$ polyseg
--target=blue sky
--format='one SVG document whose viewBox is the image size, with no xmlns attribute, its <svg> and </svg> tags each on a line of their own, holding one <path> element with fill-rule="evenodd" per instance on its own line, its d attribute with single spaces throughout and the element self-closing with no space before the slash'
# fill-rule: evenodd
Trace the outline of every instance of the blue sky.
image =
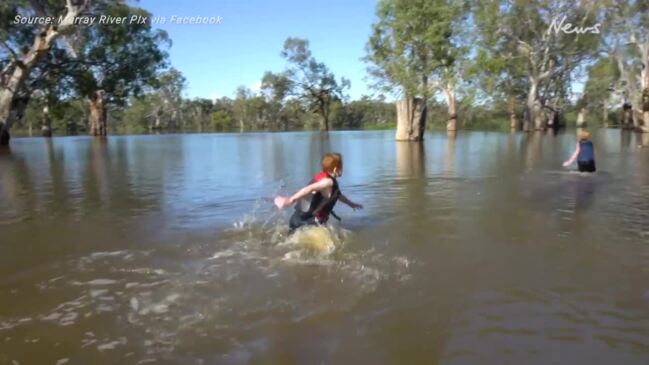
<svg viewBox="0 0 649 365">
<path fill-rule="evenodd" d="M 280 55 L 284 40 L 289 36 L 309 39 L 313 55 L 320 61 L 324 63 L 339 77 L 343 76 L 351 80 L 350 96 L 353 100 L 372 92 L 367 86 L 366 65 L 361 59 L 365 54 L 365 45 L 370 33 L 371 25 L 375 19 L 375 0 L 338 0 L 316 1 L 280 0 L 188 0 L 184 1 L 160 0 L 142 0 L 135 4 L 146 9 L 154 15 L 167 17 L 167 24 L 159 24 L 155 26 L 167 31 L 173 43 L 169 51 L 171 65 L 181 71 L 188 81 L 187 96 L 212 98 L 225 96 L 232 97 L 235 90 L 240 84 L 253 89 L 258 88 L 260 79 L 266 70 L 280 72 L 287 65 Z M 169 20 L 173 16 L 222 16 L 221 24 L 207 25 L 170 24 Z"/>
</svg>

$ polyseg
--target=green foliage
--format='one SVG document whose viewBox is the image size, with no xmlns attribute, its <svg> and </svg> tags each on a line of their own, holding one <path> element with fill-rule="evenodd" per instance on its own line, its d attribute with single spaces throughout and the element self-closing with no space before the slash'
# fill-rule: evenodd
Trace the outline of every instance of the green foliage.
<svg viewBox="0 0 649 365">
<path fill-rule="evenodd" d="M 367 46 L 368 70 L 381 93 L 426 97 L 430 129 L 444 128 L 448 115 L 437 91 L 441 89 L 458 93 L 458 128 L 508 129 L 510 112 L 520 118 L 529 95 L 547 109 L 561 110 L 570 124 L 575 122 L 577 110 L 587 106 L 589 120 L 599 119 L 608 107 L 611 120 L 619 119 L 619 106 L 623 101 L 632 102 L 637 110 L 641 88 L 640 77 L 649 64 L 643 49 L 649 49 L 649 3 L 643 0 L 611 0 L 576 2 L 537 0 L 379 0 Z M 153 29 L 150 24 L 127 23 L 121 26 L 95 23 L 91 26 L 80 26 L 53 45 L 34 68 L 16 95 L 21 99 L 31 99 L 22 121 L 17 122 L 16 129 L 37 131 L 45 119 L 43 111 L 46 106 L 55 134 L 84 132 L 87 115 L 85 99 L 101 89 L 105 92 L 111 130 L 127 133 L 161 131 L 274 131 L 318 128 L 355 129 L 393 128 L 396 117 L 395 104 L 367 97 L 350 102 L 344 94 L 350 83 L 345 78 L 337 78 L 325 64 L 315 59 L 306 39 L 286 38 L 281 54 L 288 64 L 281 72 L 269 71 L 261 76 L 261 89 L 258 93 L 241 86 L 233 98 L 205 99 L 188 99 L 182 96 L 188 82 L 178 70 L 166 67 L 166 34 Z M 32 14 L 38 5 L 46 15 L 63 15 L 66 3 L 60 0 L 18 1 L 0 3 L 0 68 L 10 65 L 15 54 L 32 45 L 38 26 L 11 25 L 15 12 Z M 146 11 L 123 2 L 96 0 L 88 13 L 116 16 L 149 15 Z M 548 28 L 564 16 L 575 27 L 602 23 L 601 34 L 555 32 Z M 571 88 L 576 80 L 584 83 L 584 94 L 575 103 Z M 532 82 L 538 83 L 538 89 L 531 88 Z"/>
<path fill-rule="evenodd" d="M 474 65 L 484 99 L 491 102 L 495 99 L 508 99 L 512 105 L 521 103 L 525 99 L 539 102 L 543 105 L 559 108 L 570 104 L 570 87 L 572 82 L 586 64 L 595 57 L 601 36 L 590 32 L 579 32 L 565 33 L 559 28 L 570 23 L 570 28 L 579 27 L 583 28 L 596 24 L 603 9 L 595 2 L 569 2 L 534 0 L 472 0 L 472 12 L 476 27 L 477 47 Z"/>
<path fill-rule="evenodd" d="M 291 93 L 294 86 L 289 74 L 285 72 L 276 74 L 268 71 L 263 76 L 261 82 L 261 89 L 266 95 L 270 99 L 275 102 L 282 103 L 285 99 Z"/>
<path fill-rule="evenodd" d="M 378 21 L 373 25 L 371 35 L 366 47 L 368 54 L 366 59 L 370 64 L 368 71 L 377 81 L 376 87 L 385 92 L 393 92 L 395 87 L 399 88 L 403 94 L 411 96 L 420 96 L 426 99 L 430 96 L 430 81 L 436 78 L 440 79 L 450 76 L 444 74 L 452 69 L 460 54 L 460 49 L 453 44 L 456 18 L 461 14 L 463 6 L 461 1 L 431 0 L 381 0 L 377 6 Z"/>
<path fill-rule="evenodd" d="M 31 126 L 32 135 L 40 135 L 44 120 L 44 107 L 49 106 L 49 115 L 53 132 L 58 135 L 75 134 L 85 132 L 87 113 L 85 102 L 75 99 L 58 102 L 52 106 L 48 104 L 48 100 L 42 96 L 38 98 L 32 98 L 25 111 L 24 118 L 14 125 L 14 129 L 17 134 L 24 135 L 28 135 Z"/>
<path fill-rule="evenodd" d="M 338 108 L 340 109 L 334 122 L 334 126 L 343 129 L 387 129 L 387 126 L 394 126 L 396 121 L 396 109 L 394 103 L 386 103 L 382 101 L 373 100 L 365 96 L 360 99 L 346 104 L 339 104 Z"/>
<path fill-rule="evenodd" d="M 227 112 L 223 110 L 218 111 L 214 112 L 210 115 L 210 126 L 211 130 L 220 132 L 225 131 L 229 131 L 233 129 L 233 120 L 231 116 Z"/>
<path fill-rule="evenodd" d="M 290 92 L 304 103 L 306 109 L 321 116 L 321 129 L 329 130 L 330 106 L 337 101 L 345 99 L 344 90 L 350 87 L 349 80 L 342 78 L 339 82 L 325 64 L 316 60 L 311 53 L 308 40 L 288 37 L 285 41 L 281 56 L 289 62 L 289 67 L 284 74 L 285 80 L 282 80 L 286 92 Z"/>
<path fill-rule="evenodd" d="M 105 92 L 107 102 L 117 104 L 125 102 L 130 95 L 136 96 L 142 93 L 146 87 L 157 85 L 157 71 L 164 66 L 167 55 L 160 47 L 168 41 L 166 33 L 152 28 L 150 23 L 128 22 L 119 26 L 107 23 L 101 23 L 96 19 L 95 24 L 82 28 L 73 40 L 72 45 L 76 56 L 71 62 L 76 66 L 72 71 L 76 90 L 80 96 L 90 96 L 100 89 Z M 138 15 L 149 18 L 151 14 L 143 9 L 129 6 L 121 2 L 115 2 L 106 5 L 102 10 L 101 15 L 120 17 L 127 17 Z M 97 19 L 100 15 L 93 15 Z"/>
<path fill-rule="evenodd" d="M 584 94 L 578 104 L 578 107 L 584 106 L 593 107 L 600 106 L 610 99 L 614 84 L 619 77 L 618 69 L 613 59 L 606 57 L 604 57 L 599 59 L 596 63 L 590 66 L 588 70 L 588 79 L 584 87 Z"/>
<path fill-rule="evenodd" d="M 150 121 L 153 114 L 154 105 L 152 102 L 153 97 L 148 96 L 140 98 L 132 98 L 129 107 L 124 109 L 120 123 L 116 127 L 117 130 L 123 133 L 141 133 L 150 130 Z"/>
<path fill-rule="evenodd" d="M 605 58 L 609 58 L 616 64 L 616 80 L 610 87 L 613 99 L 622 103 L 627 103 L 631 105 L 638 111 L 642 109 L 642 80 L 643 70 L 649 69 L 649 56 L 647 52 L 649 48 L 649 3 L 645 0 L 602 0 L 601 6 L 606 8 L 603 29 L 604 36 L 600 46 L 602 54 L 606 54 Z"/>
</svg>

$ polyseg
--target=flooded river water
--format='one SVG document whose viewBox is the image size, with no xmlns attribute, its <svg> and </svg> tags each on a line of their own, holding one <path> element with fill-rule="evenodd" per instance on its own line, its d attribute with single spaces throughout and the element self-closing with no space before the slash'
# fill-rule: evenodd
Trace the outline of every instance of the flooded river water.
<svg viewBox="0 0 649 365">
<path fill-rule="evenodd" d="M 110 136 L 105 142 L 84 137 L 13 139 L 10 152 L 0 153 L 0 364 L 245 364 L 249 363 L 314 364 L 370 363 L 375 364 L 647 364 L 649 360 L 649 137 L 615 130 L 592 130 L 599 172 L 588 176 L 560 167 L 575 146 L 575 131 L 557 135 L 466 132 L 449 139 L 446 134 L 429 133 L 424 144 L 396 143 L 393 132 L 334 132 L 324 139 L 317 133 Z M 335 222 L 317 249 L 285 236 L 290 209 L 279 213 L 269 200 L 273 195 L 294 193 L 317 172 L 320 154 L 330 151 L 342 152 L 345 168 L 340 184 L 345 194 L 366 208 L 355 212 L 343 205 L 335 209 L 343 222 Z"/>
</svg>

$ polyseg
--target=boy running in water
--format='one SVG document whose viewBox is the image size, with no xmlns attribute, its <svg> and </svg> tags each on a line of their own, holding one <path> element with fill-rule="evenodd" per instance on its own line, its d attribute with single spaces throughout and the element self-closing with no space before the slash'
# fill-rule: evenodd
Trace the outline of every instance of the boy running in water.
<svg viewBox="0 0 649 365">
<path fill-rule="evenodd" d="M 322 171 L 316 174 L 308 185 L 301 189 L 290 197 L 277 196 L 274 200 L 277 207 L 281 209 L 296 203 L 295 211 L 291 217 L 289 224 L 291 232 L 302 226 L 309 225 L 318 225 L 326 223 L 330 215 L 336 216 L 333 209 L 338 200 L 355 210 L 364 208 L 361 204 L 354 203 L 341 193 L 336 179 L 342 176 L 343 170 L 342 156 L 338 153 L 328 153 L 323 156 L 321 161 Z"/>
</svg>

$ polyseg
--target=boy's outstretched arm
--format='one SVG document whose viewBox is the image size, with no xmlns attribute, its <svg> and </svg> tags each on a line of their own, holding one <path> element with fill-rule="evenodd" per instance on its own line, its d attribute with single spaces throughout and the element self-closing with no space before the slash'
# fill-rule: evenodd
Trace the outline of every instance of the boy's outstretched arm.
<svg viewBox="0 0 649 365">
<path fill-rule="evenodd" d="M 361 209 L 364 207 L 360 204 L 354 203 L 343 194 L 341 193 L 339 197 L 339 200 L 350 207 L 355 210 L 357 209 Z"/>
<path fill-rule="evenodd" d="M 570 159 L 564 162 L 562 166 L 566 167 L 570 165 L 574 162 L 578 155 L 580 151 L 579 143 L 577 143 L 576 148 L 573 154 L 570 158 Z"/>
<path fill-rule="evenodd" d="M 293 196 L 289 197 L 277 196 L 274 200 L 276 206 L 280 209 L 284 208 L 291 205 L 300 199 L 314 192 L 323 190 L 334 185 L 331 179 L 322 179 L 322 180 L 306 186 L 298 191 Z"/>
</svg>

